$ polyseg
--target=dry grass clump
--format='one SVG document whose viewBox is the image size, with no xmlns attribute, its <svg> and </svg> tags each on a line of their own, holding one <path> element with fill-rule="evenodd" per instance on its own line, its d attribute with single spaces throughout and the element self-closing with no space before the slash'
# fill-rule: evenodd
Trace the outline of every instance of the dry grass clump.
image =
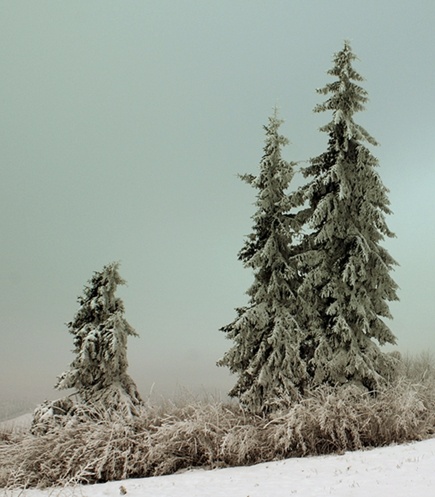
<svg viewBox="0 0 435 497">
<path fill-rule="evenodd" d="M 163 406 L 148 405 L 141 411 L 140 416 L 130 419 L 128 423 L 124 418 L 88 410 L 78 414 L 66 424 L 54 427 L 42 435 L 28 434 L 15 443 L 0 445 L 0 487 L 20 486 L 41 487 L 71 483 L 90 483 L 121 479 L 174 473 L 178 470 L 195 466 L 214 467 L 224 465 L 246 464 L 256 462 L 261 454 L 258 450 L 258 438 L 261 434 L 260 419 L 244 414 L 239 407 L 218 402 L 202 402 L 192 400 L 183 405 L 167 403 Z"/>
<path fill-rule="evenodd" d="M 433 388 L 429 391 L 422 385 L 413 384 L 406 380 L 402 379 L 376 395 L 367 393 L 354 386 L 350 386 L 337 389 L 325 387 L 317 389 L 304 399 L 284 412 L 274 414 L 269 422 L 270 432 L 276 457 L 286 457 L 316 455 L 332 453 L 341 453 L 348 450 L 355 450 L 423 439 L 433 435 L 435 426 L 435 392 Z"/>
<path fill-rule="evenodd" d="M 257 416 L 244 412 L 239 406 L 214 400 L 202 401 L 190 398 L 181 403 L 149 404 L 142 409 L 140 415 L 129 420 L 96 410 L 77 410 L 75 415 L 62 425 L 53 425 L 43 434 L 0 434 L 0 487 L 29 487 L 101 482 L 112 480 L 167 474 L 191 467 L 215 467 L 253 464 L 282 458 L 333 453 L 423 439 L 433 435 L 435 426 L 435 369 L 433 360 L 427 357 L 414 360 L 406 358 L 402 361 L 401 372 L 396 382 L 374 395 L 351 385 L 338 389 L 323 387 L 312 392 L 295 404 L 290 404 L 267 416 Z"/>
</svg>

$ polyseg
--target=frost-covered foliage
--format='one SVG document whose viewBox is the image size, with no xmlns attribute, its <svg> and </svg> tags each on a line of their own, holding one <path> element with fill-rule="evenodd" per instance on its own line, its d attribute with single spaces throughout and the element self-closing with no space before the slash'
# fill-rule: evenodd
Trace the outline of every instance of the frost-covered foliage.
<svg viewBox="0 0 435 497">
<path fill-rule="evenodd" d="M 279 127 L 282 122 L 275 112 L 265 127 L 266 135 L 264 151 L 258 176 L 248 175 L 240 176 L 243 180 L 258 190 L 253 230 L 239 254 L 244 266 L 253 270 L 255 277 L 254 282 L 247 292 L 249 299 L 248 306 L 237 309 L 237 318 L 221 330 L 235 343 L 219 362 L 219 366 L 226 366 L 238 376 L 236 384 L 230 392 L 230 396 L 239 398 L 243 406 L 254 412 L 267 411 L 274 408 L 283 397 L 297 398 L 304 387 L 306 376 L 305 364 L 300 357 L 300 349 L 303 336 L 298 319 L 301 313 L 297 292 L 299 281 L 295 258 L 297 233 L 298 229 L 294 217 L 290 212 L 294 206 L 292 196 L 285 194 L 294 174 L 294 164 L 286 162 L 281 156 L 281 148 L 288 143 L 287 139 L 279 134 Z"/>
<path fill-rule="evenodd" d="M 352 381 L 374 390 L 389 375 L 394 359 L 380 351 L 378 344 L 395 344 L 395 337 L 382 318 L 391 318 L 387 301 L 397 300 L 396 285 L 389 273 L 397 263 L 380 244 L 384 238 L 394 236 L 387 226 L 384 215 L 390 214 L 388 192 L 375 169 L 379 162 L 364 144 L 377 145 L 373 137 L 353 120 L 354 113 L 364 109 L 367 93 L 358 83 L 364 79 L 351 67 L 356 57 L 346 41 L 344 47 L 334 58 L 334 66 L 328 73 L 336 79 L 317 92 L 329 96 L 326 102 L 317 106 L 315 112 L 332 111 L 332 120 L 320 129 L 330 136 L 326 152 L 311 160 L 310 166 L 305 169 L 304 175 L 312 179 L 302 188 L 308 206 L 304 213 L 308 228 L 305 244 L 305 251 L 301 259 L 306 272 L 299 292 L 310 305 L 310 331 L 314 340 L 306 356 L 311 366 L 315 384 L 342 384 Z"/>
<path fill-rule="evenodd" d="M 137 336 L 137 334 L 124 317 L 124 306 L 122 300 L 115 296 L 117 286 L 126 282 L 120 277 L 118 270 L 119 263 L 111 263 L 103 268 L 102 272 L 96 272 L 84 290 L 84 296 L 78 299 L 80 307 L 73 321 L 68 324 L 69 331 L 74 337 L 74 351 L 76 356 L 69 369 L 60 376 L 56 385 L 58 389 L 75 388 L 81 402 L 90 405 L 96 405 L 107 410 L 119 411 L 127 415 L 134 414 L 136 409 L 142 402 L 134 382 L 127 373 L 127 336 Z"/>
<path fill-rule="evenodd" d="M 76 483 L 90 483 L 167 474 L 194 467 L 215 467 L 249 465 L 286 458 L 334 453 L 424 439 L 434 436 L 435 416 L 435 369 L 432 360 L 430 365 L 406 362 L 404 372 L 412 374 L 410 378 L 402 376 L 391 384 L 380 388 L 376 397 L 353 385 L 332 388 L 325 385 L 307 393 L 299 402 L 290 401 L 279 410 L 260 416 L 247 412 L 237 404 L 228 404 L 209 399 L 204 402 L 190 397 L 176 403 L 148 404 L 139 409 L 138 415 L 126 420 L 123 416 L 80 409 L 66 424 L 56 427 L 37 437 L 26 433 L 17 434 L 0 432 L 0 488 L 35 487 L 72 485 Z M 424 371 L 421 383 L 413 382 Z"/>
<path fill-rule="evenodd" d="M 64 426 L 68 424 L 75 412 L 75 406 L 73 400 L 68 397 L 52 401 L 46 401 L 36 407 L 33 414 L 31 429 L 31 434 L 38 435 L 44 434 L 51 430 L 60 426 Z"/>
</svg>

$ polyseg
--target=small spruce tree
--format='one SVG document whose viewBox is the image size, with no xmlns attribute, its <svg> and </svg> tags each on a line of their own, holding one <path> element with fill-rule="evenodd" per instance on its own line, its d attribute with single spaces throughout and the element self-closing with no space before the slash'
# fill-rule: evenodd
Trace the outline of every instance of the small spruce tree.
<svg viewBox="0 0 435 497">
<path fill-rule="evenodd" d="M 334 67 L 327 72 L 336 79 L 317 92 L 329 96 L 326 102 L 317 106 L 315 112 L 332 111 L 332 120 L 320 129 L 328 134 L 329 140 L 326 152 L 311 160 L 310 166 L 305 169 L 304 175 L 312 179 L 302 188 L 308 207 L 301 215 L 307 217 L 307 234 L 305 238 L 305 253 L 300 257 L 306 272 L 299 292 L 310 305 L 310 332 L 315 338 L 307 358 L 312 369 L 315 384 L 327 383 L 337 385 L 353 381 L 374 390 L 391 372 L 391 356 L 382 353 L 378 345 L 395 344 L 395 338 L 383 318 L 391 318 L 387 301 L 397 300 L 396 285 L 390 274 L 396 262 L 380 244 L 384 238 L 394 236 L 387 226 L 384 215 L 390 214 L 388 192 L 375 169 L 379 163 L 364 144 L 377 145 L 375 141 L 364 128 L 354 122 L 353 117 L 355 113 L 364 109 L 364 103 L 368 100 L 366 91 L 357 84 L 364 79 L 351 67 L 356 57 L 347 41 L 344 47 L 334 58 Z"/>
<path fill-rule="evenodd" d="M 137 334 L 124 317 L 124 305 L 121 299 L 115 296 L 117 286 L 126 282 L 120 277 L 118 270 L 119 263 L 111 263 L 103 268 L 102 272 L 95 272 L 88 285 L 84 290 L 84 296 L 78 298 L 80 307 L 73 321 L 68 324 L 69 331 L 74 337 L 74 351 L 76 356 L 69 369 L 60 376 L 56 385 L 57 389 L 65 389 L 74 388 L 82 402 L 101 407 L 108 411 L 117 411 L 129 416 L 136 413 L 137 408 L 142 402 L 134 382 L 127 373 L 127 336 L 137 336 Z"/>
<path fill-rule="evenodd" d="M 280 120 L 275 109 L 274 115 L 270 117 L 268 126 L 264 126 L 266 137 L 263 157 L 260 164 L 259 176 L 244 175 L 240 178 L 258 190 L 256 202 L 257 210 L 253 217 L 254 223 L 253 230 L 239 254 L 239 260 L 254 271 L 254 282 L 247 292 L 249 299 L 248 306 L 236 309 L 237 316 L 233 322 L 221 329 L 234 344 L 219 362 L 218 366 L 226 366 L 239 377 L 229 396 L 238 397 L 243 406 L 253 412 L 266 412 L 277 406 L 284 399 L 296 399 L 304 386 L 306 378 L 305 366 L 300 357 L 300 347 L 304 337 L 297 319 L 301 311 L 297 291 L 299 283 L 297 264 L 294 255 L 296 250 L 297 226 L 290 212 L 293 206 L 291 197 L 285 193 L 294 175 L 294 164 L 286 162 L 281 156 L 281 149 L 289 141 L 279 134 Z"/>
</svg>

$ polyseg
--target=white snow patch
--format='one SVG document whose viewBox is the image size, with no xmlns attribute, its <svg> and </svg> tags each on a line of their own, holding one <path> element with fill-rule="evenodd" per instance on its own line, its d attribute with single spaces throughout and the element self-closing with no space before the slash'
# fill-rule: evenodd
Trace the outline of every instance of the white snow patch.
<svg viewBox="0 0 435 497">
<path fill-rule="evenodd" d="M 21 432 L 25 431 L 29 429 L 31 425 L 33 417 L 33 413 L 28 413 L 12 419 L 0 422 L 0 430 L 16 432 Z"/>
</svg>

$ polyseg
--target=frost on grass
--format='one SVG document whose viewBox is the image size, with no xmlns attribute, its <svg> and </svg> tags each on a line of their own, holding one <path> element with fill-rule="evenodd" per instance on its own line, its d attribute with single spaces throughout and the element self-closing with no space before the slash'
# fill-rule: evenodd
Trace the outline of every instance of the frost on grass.
<svg viewBox="0 0 435 497">
<path fill-rule="evenodd" d="M 353 385 L 338 387 L 323 386 L 305 394 L 304 398 L 297 402 L 289 401 L 287 405 L 266 415 L 253 415 L 237 405 L 208 399 L 204 401 L 186 397 L 182 403 L 146 404 L 138 409 L 138 415 L 129 418 L 104 411 L 77 412 L 66 425 L 54 427 L 42 435 L 13 435 L 0 441 L 0 488 L 62 485 L 76 483 L 90 483 L 167 474 L 194 467 L 210 468 L 247 465 L 292 457 L 328 454 L 424 439 L 434 435 L 435 417 L 435 368 L 421 376 L 421 367 L 416 368 L 408 363 L 403 364 L 405 373 L 387 388 L 380 388 L 376 397 Z"/>
</svg>

